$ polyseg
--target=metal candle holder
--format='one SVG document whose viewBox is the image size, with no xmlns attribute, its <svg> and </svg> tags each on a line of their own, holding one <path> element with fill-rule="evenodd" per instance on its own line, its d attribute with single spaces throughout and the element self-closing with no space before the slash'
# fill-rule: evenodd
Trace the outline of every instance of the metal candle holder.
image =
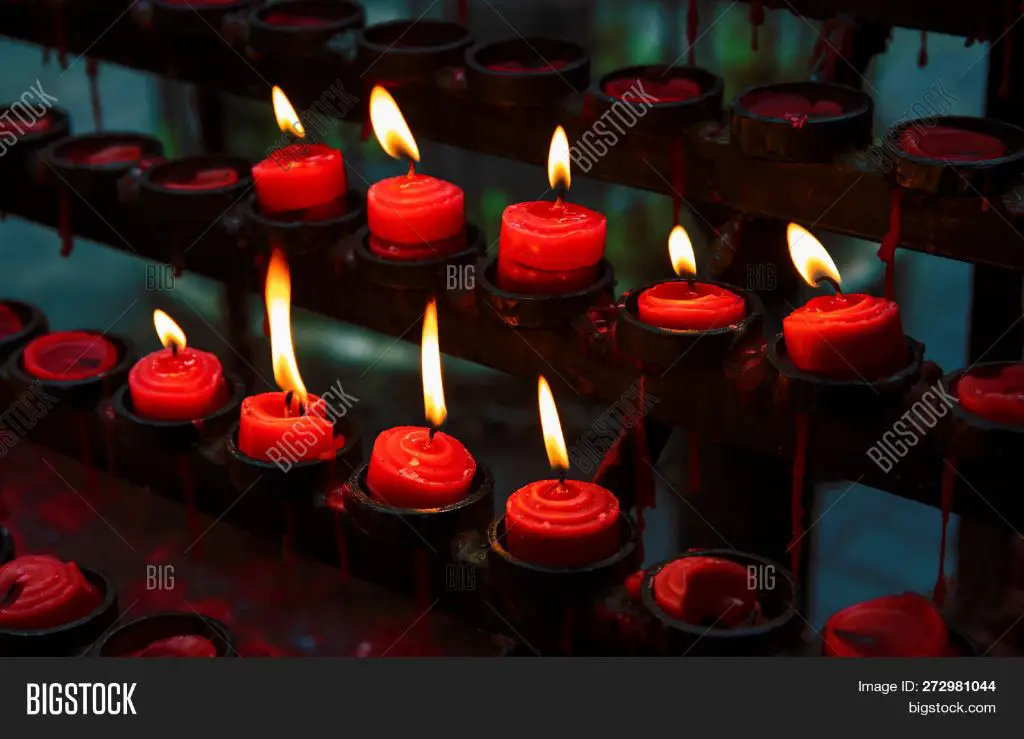
<svg viewBox="0 0 1024 739">
<path fill-rule="evenodd" d="M 283 249 L 290 257 L 311 254 L 326 254 L 334 250 L 349 236 L 359 230 L 365 222 L 365 197 L 360 193 L 350 190 L 343 197 L 344 202 L 339 215 L 321 220 L 290 220 L 279 214 L 266 214 L 261 212 L 256 195 L 249 196 L 242 204 L 243 230 L 247 244 L 256 251 L 268 251 L 275 246 Z"/>
<path fill-rule="evenodd" d="M 415 260 L 403 260 L 387 259 L 373 254 L 368 245 L 371 235 L 368 228 L 362 230 L 355 239 L 354 254 L 359 276 L 372 284 L 404 290 L 444 291 L 450 270 L 462 270 L 475 263 L 487 247 L 480 229 L 471 224 L 467 224 L 464 233 L 466 246 L 457 252 Z"/>
<path fill-rule="evenodd" d="M 371 26 L 359 32 L 357 37 L 356 72 L 371 79 L 400 83 L 432 81 L 437 72 L 447 67 L 462 66 L 464 53 L 471 43 L 470 32 L 463 26 L 453 23 L 423 19 L 391 21 Z"/>
<path fill-rule="evenodd" d="M 249 15 L 248 32 L 248 43 L 258 55 L 286 60 L 299 61 L 317 56 L 333 36 L 362 27 L 365 21 L 365 12 L 359 4 L 345 0 L 284 0 L 270 5 L 259 7 Z M 288 13 L 298 16 L 324 19 L 321 24 L 289 26 L 269 23 L 266 19 L 271 13 Z"/>
<path fill-rule="evenodd" d="M 593 116 L 597 120 L 617 106 L 626 106 L 644 110 L 643 115 L 637 117 L 636 129 L 642 132 L 646 131 L 677 134 L 685 127 L 704 122 L 720 120 L 722 112 L 724 81 L 720 77 L 702 68 L 658 65 L 642 65 L 618 69 L 602 77 L 590 95 L 594 109 Z M 699 85 L 702 94 L 686 100 L 666 102 L 641 102 L 612 96 L 606 92 L 607 85 L 616 79 L 652 79 L 673 77 L 687 79 Z"/>
</svg>

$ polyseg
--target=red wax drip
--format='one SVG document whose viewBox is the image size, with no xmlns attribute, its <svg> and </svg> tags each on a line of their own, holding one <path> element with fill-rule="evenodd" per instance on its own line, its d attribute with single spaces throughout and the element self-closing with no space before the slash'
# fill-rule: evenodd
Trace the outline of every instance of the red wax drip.
<svg viewBox="0 0 1024 739">
<path fill-rule="evenodd" d="M 822 296 L 813 298 L 804 306 L 794 311 L 782 321 L 787 352 L 794 363 L 801 371 L 834 378 L 872 380 L 891 375 L 906 363 L 907 351 L 897 304 L 881 298 L 861 294 Z"/>
<path fill-rule="evenodd" d="M 644 415 L 647 404 L 646 395 L 646 376 L 641 374 L 638 383 L 638 391 L 636 413 L 632 421 L 632 434 L 634 442 L 634 481 L 638 518 L 644 508 L 654 508 L 656 504 L 656 494 L 650 449 L 648 442 Z"/>
<path fill-rule="evenodd" d="M 710 556 L 691 556 L 674 560 L 663 567 L 653 578 L 653 595 L 658 606 L 670 616 L 691 625 L 722 629 L 734 629 L 754 625 L 760 610 L 756 589 L 750 587 L 747 567 L 736 562 Z"/>
<path fill-rule="evenodd" d="M 568 66 L 567 62 L 562 60 L 540 61 L 535 64 L 527 64 L 514 60 L 499 62 L 488 64 L 487 68 L 493 71 L 504 72 L 510 72 L 524 74 L 549 72 L 561 70 Z"/>
<path fill-rule="evenodd" d="M 301 15 L 278 11 L 269 14 L 263 19 L 267 24 L 285 27 L 308 27 L 325 25 L 329 22 L 328 19 Z"/>
<path fill-rule="evenodd" d="M 350 569 L 348 555 L 347 542 L 342 517 L 342 510 L 333 507 L 332 511 L 336 546 L 339 559 L 339 571 L 340 579 L 343 584 L 348 582 L 350 575 Z"/>
<path fill-rule="evenodd" d="M 640 320 L 647 324 L 667 329 L 708 331 L 741 322 L 746 314 L 745 302 L 740 296 L 725 288 L 705 283 L 695 282 L 691 285 L 682 280 L 657 284 L 638 295 L 638 312 Z"/>
<path fill-rule="evenodd" d="M 798 412 L 795 418 L 796 423 L 795 434 L 795 451 L 792 472 L 791 516 L 791 526 L 792 538 L 787 549 L 791 558 L 791 570 L 795 576 L 799 577 L 800 559 L 804 535 L 803 524 L 804 510 L 803 503 L 808 441 L 808 429 L 809 419 L 806 413 Z"/>
<path fill-rule="evenodd" d="M 239 178 L 237 172 L 231 168 L 211 168 L 198 171 L 187 177 L 173 179 L 157 183 L 169 189 L 187 191 L 198 191 L 216 189 L 229 186 L 237 183 Z"/>
<path fill-rule="evenodd" d="M 102 604 L 102 596 L 98 589 L 89 582 L 74 563 L 65 563 L 51 556 L 30 555 L 19 557 L 0 567 L 0 593 L 7 597 L 0 597 L 0 627 L 13 630 L 39 630 L 59 627 L 88 616 Z"/>
<path fill-rule="evenodd" d="M 994 422 L 1016 426 L 1024 426 L 1024 364 L 1011 364 L 1003 366 L 976 368 L 968 371 L 957 383 L 956 392 L 963 409 Z"/>
<path fill-rule="evenodd" d="M 758 51 L 759 47 L 759 28 L 764 22 L 765 18 L 765 14 L 762 0 L 752 0 L 749 9 L 749 18 L 752 27 L 751 40 L 751 47 L 753 51 Z"/>
<path fill-rule="evenodd" d="M 697 41 L 699 26 L 699 15 L 698 0 L 690 0 L 687 15 L 688 62 L 691 67 L 696 66 L 695 57 L 695 45 Z"/>
<path fill-rule="evenodd" d="M 20 136 L 21 135 L 32 133 L 40 133 L 49 130 L 51 126 L 51 117 L 45 113 L 41 118 L 25 123 L 20 120 L 11 119 L 6 121 L 0 120 L 0 132 L 9 132 Z"/>
<path fill-rule="evenodd" d="M 185 421 L 202 418 L 219 409 L 225 403 L 227 391 L 224 383 L 221 363 L 213 354 L 188 347 L 177 351 L 166 348 L 145 356 L 133 366 L 129 374 L 129 386 L 132 402 L 137 412 L 144 417 L 162 420 Z"/>
<path fill-rule="evenodd" d="M 928 61 L 927 40 L 927 32 L 922 29 L 920 39 L 921 43 L 918 58 L 918 64 L 919 68 L 923 68 L 927 66 Z"/>
<path fill-rule="evenodd" d="M 422 174 L 412 173 L 382 180 L 372 185 L 367 194 L 367 216 L 370 232 L 380 241 L 396 246 L 412 247 L 412 252 L 429 242 L 443 242 L 462 234 L 465 228 L 464 191 L 452 183 Z"/>
<path fill-rule="evenodd" d="M 900 148 L 910 155 L 921 158 L 941 161 L 960 162 L 987 161 L 1005 156 L 1006 148 L 1003 142 L 996 138 L 982 133 L 946 126 L 936 126 L 920 130 L 912 127 L 903 131 L 898 140 Z"/>
<path fill-rule="evenodd" d="M 195 485 L 192 470 L 191 463 L 187 454 L 179 456 L 179 473 L 181 480 L 186 509 L 187 524 L 190 537 L 195 543 L 189 552 L 195 552 L 196 560 L 202 559 L 202 534 L 200 530 L 199 519 L 196 503 Z"/>
<path fill-rule="evenodd" d="M 98 132 L 103 130 L 103 115 L 100 91 L 98 80 L 98 61 L 94 58 L 87 58 L 86 63 L 86 72 L 89 80 L 90 98 L 95 130 Z"/>
<path fill-rule="evenodd" d="M 217 657 L 217 651 L 215 645 L 208 639 L 194 635 L 184 635 L 171 637 L 154 641 L 142 649 L 126 656 L 138 658 L 212 658 Z"/>
<path fill-rule="evenodd" d="M 18 313 L 6 304 L 0 302 L 0 338 L 6 338 L 23 330 L 24 324 Z"/>
<path fill-rule="evenodd" d="M 104 430 L 104 437 L 107 465 L 105 480 L 106 482 L 105 491 L 110 500 L 116 500 L 118 496 L 118 484 L 116 450 L 116 432 L 113 408 L 108 404 L 103 410 L 102 414 Z M 110 397 L 108 383 L 109 378 L 104 378 L 104 397 Z"/>
<path fill-rule="evenodd" d="M 700 448 L 699 441 L 696 435 L 692 432 L 687 434 L 688 459 L 687 466 L 686 491 L 687 495 L 695 495 L 699 493 L 701 476 L 700 465 Z"/>
<path fill-rule="evenodd" d="M 61 244 L 60 256 L 65 257 L 70 256 L 74 246 L 74 233 L 72 223 L 72 218 L 71 205 L 68 191 L 60 187 L 58 195 L 58 228 Z"/>
<path fill-rule="evenodd" d="M 848 607 L 831 616 L 825 625 L 823 650 L 824 656 L 837 657 L 938 657 L 947 656 L 949 649 L 948 629 L 933 603 L 915 592 L 906 594 L 886 596 Z"/>
<path fill-rule="evenodd" d="M 670 173 L 673 186 L 673 224 L 679 223 L 682 206 L 686 191 L 686 165 L 685 154 L 681 139 L 673 139 L 670 145 Z"/>
<path fill-rule="evenodd" d="M 91 438 L 89 432 L 89 427 L 88 420 L 85 414 L 79 413 L 76 417 L 78 429 L 80 461 L 86 472 L 86 481 L 85 486 L 87 494 L 91 497 L 95 494 L 97 486 L 96 481 L 97 471 L 93 464 L 91 449 Z"/>
<path fill-rule="evenodd" d="M 741 104 L 753 114 L 765 117 L 795 121 L 809 119 L 839 116 L 843 114 L 843 108 L 838 102 L 824 99 L 814 102 L 801 95 L 766 90 L 748 94 L 741 99 Z"/>
<path fill-rule="evenodd" d="M 955 465 L 957 461 L 953 458 L 944 460 L 944 465 L 941 482 L 941 509 L 942 523 L 939 556 L 939 561 L 937 577 L 933 593 L 933 600 L 937 608 L 942 608 L 945 603 L 947 588 L 945 573 L 945 561 L 946 557 L 948 525 L 951 512 L 956 474 Z"/>
<path fill-rule="evenodd" d="M 59 5 L 54 12 L 54 41 L 58 51 L 58 59 L 62 70 L 67 70 L 67 42 L 66 23 L 64 7 Z"/>
<path fill-rule="evenodd" d="M 699 83 L 684 77 L 675 76 L 664 79 L 660 77 L 620 77 L 612 79 L 605 83 L 603 90 L 607 95 L 635 103 L 647 103 L 654 104 L 680 102 L 695 98 L 703 94 Z"/>
<path fill-rule="evenodd" d="M 901 205 L 902 191 L 898 186 L 892 189 L 890 210 L 889 227 L 880 244 L 878 255 L 885 265 L 885 296 L 887 300 L 895 300 L 895 256 L 901 237 L 901 227 L 902 209 Z"/>
<path fill-rule="evenodd" d="M 375 441 L 367 474 L 367 485 L 374 496 L 389 505 L 397 508 L 426 509 L 452 505 L 466 499 L 476 471 L 476 462 L 463 445 L 455 438 L 438 431 L 431 440 L 429 429 L 409 426 L 392 428 L 381 433 Z"/>
</svg>

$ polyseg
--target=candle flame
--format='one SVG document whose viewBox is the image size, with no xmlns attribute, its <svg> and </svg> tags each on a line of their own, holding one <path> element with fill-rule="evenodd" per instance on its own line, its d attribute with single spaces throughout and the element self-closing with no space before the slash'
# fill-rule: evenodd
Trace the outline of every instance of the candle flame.
<svg viewBox="0 0 1024 739">
<path fill-rule="evenodd" d="M 562 127 L 558 126 L 555 131 L 550 144 L 547 169 L 550 188 L 555 189 L 561 185 L 567 190 L 571 184 L 570 161 L 570 149 L 565 131 Z"/>
<path fill-rule="evenodd" d="M 687 232 L 681 225 L 676 225 L 670 233 L 668 245 L 670 260 L 677 277 L 691 277 L 696 276 L 696 260 L 692 244 Z"/>
<path fill-rule="evenodd" d="M 440 427 L 446 419 L 446 408 L 444 399 L 439 345 L 436 300 L 431 298 L 424 315 L 421 351 L 421 368 L 426 419 L 436 428 Z"/>
<path fill-rule="evenodd" d="M 274 378 L 281 390 L 293 392 L 300 406 L 306 404 L 307 392 L 299 373 L 292 343 L 290 320 L 290 301 L 291 291 L 289 267 L 284 253 L 279 249 L 274 249 L 268 267 L 265 292 L 266 307 L 269 319 Z"/>
<path fill-rule="evenodd" d="M 294 108 L 280 87 L 274 86 L 272 90 L 272 98 L 275 116 L 280 129 L 283 132 L 288 131 L 299 138 L 303 138 L 305 134 L 304 128 Z"/>
<path fill-rule="evenodd" d="M 186 337 L 184 332 L 168 314 L 161 310 L 157 309 L 153 314 L 154 326 L 162 344 L 165 348 L 169 348 L 173 346 L 179 351 L 186 348 Z"/>
<path fill-rule="evenodd" d="M 371 122 L 375 135 L 384 151 L 393 158 L 405 157 L 417 163 L 420 159 L 417 144 L 395 100 L 387 90 L 380 86 L 375 86 L 371 92 L 369 107 Z"/>
<path fill-rule="evenodd" d="M 837 285 L 841 284 L 841 276 L 833 260 L 820 242 L 809 231 L 794 223 L 790 223 L 787 230 L 787 237 L 791 259 L 798 272 L 805 282 L 812 287 L 816 287 L 822 278 L 828 278 L 834 281 Z"/>
<path fill-rule="evenodd" d="M 563 435 L 556 407 L 551 390 L 544 376 L 539 376 L 538 383 L 538 391 L 541 422 L 546 451 L 551 468 L 561 474 L 569 468 L 569 462 Z"/>
</svg>

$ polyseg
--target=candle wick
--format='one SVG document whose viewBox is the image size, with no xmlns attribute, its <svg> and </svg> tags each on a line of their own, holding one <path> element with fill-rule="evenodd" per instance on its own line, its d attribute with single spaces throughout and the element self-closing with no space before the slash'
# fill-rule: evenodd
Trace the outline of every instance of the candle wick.
<svg viewBox="0 0 1024 739">
<path fill-rule="evenodd" d="M 821 278 L 819 282 L 823 282 L 827 284 L 832 287 L 834 291 L 836 296 L 842 296 L 842 292 L 839 283 L 829 276 L 826 276 Z"/>
<path fill-rule="evenodd" d="M 299 414 L 301 416 L 305 416 L 307 411 L 306 406 L 305 404 L 300 402 L 298 406 Z"/>
<path fill-rule="evenodd" d="M 428 434 L 428 444 L 433 442 L 434 439 L 437 432 L 437 427 L 430 427 Z"/>
<path fill-rule="evenodd" d="M 290 415 L 291 409 L 291 405 L 294 394 L 294 391 L 287 391 L 284 398 L 284 403 L 285 407 L 286 417 Z"/>
<path fill-rule="evenodd" d="M 687 285 L 690 292 L 695 292 L 695 276 L 691 275 L 686 278 Z"/>
<path fill-rule="evenodd" d="M 170 344 L 170 348 L 172 353 L 172 356 L 176 357 L 179 352 L 179 347 L 177 343 L 172 341 Z"/>
<path fill-rule="evenodd" d="M 558 476 L 558 487 L 561 489 L 564 485 L 566 477 L 566 471 L 562 470 Z"/>
<path fill-rule="evenodd" d="M 556 197 L 555 204 L 554 202 L 554 207 L 559 208 L 563 207 L 564 203 L 564 198 L 563 194 L 559 193 Z"/>
<path fill-rule="evenodd" d="M 408 177 L 412 177 L 415 173 L 415 162 L 411 160 L 410 160 L 408 173 L 407 175 Z"/>
</svg>

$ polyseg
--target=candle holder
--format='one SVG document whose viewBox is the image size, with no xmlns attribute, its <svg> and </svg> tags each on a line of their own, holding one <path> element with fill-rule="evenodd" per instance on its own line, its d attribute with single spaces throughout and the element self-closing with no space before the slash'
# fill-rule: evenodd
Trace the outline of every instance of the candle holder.
<svg viewBox="0 0 1024 739">
<path fill-rule="evenodd" d="M 266 252 L 276 247 L 282 249 L 290 256 L 329 253 L 365 223 L 365 200 L 362 194 L 349 190 L 338 203 L 330 216 L 316 220 L 304 220 L 289 214 L 262 214 L 255 194 L 248 197 L 242 204 L 243 232 L 246 244 L 259 252 Z"/>
<path fill-rule="evenodd" d="M 437 246 L 441 247 L 439 255 L 417 260 L 401 260 L 384 258 L 376 255 L 370 250 L 369 243 L 371 236 L 369 229 L 364 227 L 355 240 L 354 255 L 359 275 L 372 284 L 398 289 L 437 291 L 446 289 L 449 275 L 461 274 L 468 266 L 474 264 L 487 248 L 482 233 L 475 225 L 467 224 L 463 233 L 458 238 L 466 244 L 457 251 L 445 253 L 443 242 Z"/>
<path fill-rule="evenodd" d="M 601 259 L 597 280 L 586 289 L 574 292 L 554 294 L 531 294 L 510 292 L 497 287 L 497 258 L 484 258 L 478 262 L 476 270 L 476 283 L 477 295 L 490 308 L 483 313 L 490 313 L 506 325 L 519 328 L 552 329 L 566 328 L 595 305 L 612 302 L 614 279 L 612 267 L 606 260 Z"/>
<path fill-rule="evenodd" d="M 55 142 L 42 152 L 43 161 L 53 170 L 56 182 L 62 187 L 70 189 L 79 196 L 74 201 L 84 200 L 100 212 L 119 201 L 118 181 L 128 172 L 162 156 L 163 147 L 160 141 L 148 135 L 128 132 L 112 132 L 87 134 L 67 137 Z M 138 149 L 139 157 L 106 163 L 91 163 L 84 160 L 91 155 L 113 147 L 124 147 Z"/>
<path fill-rule="evenodd" d="M 918 120 L 904 121 L 887 131 L 878 150 L 887 161 L 890 176 L 898 186 L 942 196 L 970 196 L 998 194 L 1010 189 L 1024 171 L 1024 129 L 998 120 L 963 116 L 941 116 Z M 1006 148 L 1002 156 L 974 161 L 957 161 L 948 156 L 931 158 L 908 151 L 903 145 L 903 141 L 911 141 L 914 146 L 937 128 L 953 128 L 968 133 L 979 134 L 997 139 Z"/>
<path fill-rule="evenodd" d="M 494 594 L 501 619 L 511 622 L 514 637 L 542 655 L 602 653 L 602 629 L 597 616 L 596 604 L 604 594 L 617 587 L 639 566 L 638 535 L 633 521 L 623 513 L 620 518 L 620 549 L 612 556 L 599 562 L 575 568 L 554 568 L 530 563 L 513 555 L 502 543 L 506 532 L 505 516 L 495 519 L 488 530 L 487 573 L 488 589 Z M 497 630 L 502 631 L 502 624 L 496 624 Z"/>
<path fill-rule="evenodd" d="M 194 2 L 184 3 L 171 0 L 151 0 L 149 15 L 150 27 L 157 34 L 161 36 L 187 35 L 191 36 L 210 33 L 211 29 L 219 33 L 226 16 L 242 11 L 249 6 L 248 0 L 237 0 L 221 3 Z"/>
<path fill-rule="evenodd" d="M 789 82 L 750 88 L 732 103 L 731 122 L 732 137 L 743 153 L 753 157 L 789 161 L 820 162 L 829 161 L 842 152 L 867 146 L 871 140 L 874 104 L 871 98 L 861 91 L 834 83 L 804 82 Z M 790 106 L 780 105 L 769 114 L 764 113 L 771 98 L 786 98 Z"/>
<path fill-rule="evenodd" d="M 356 71 L 369 79 L 400 83 L 411 82 L 431 82 L 438 71 L 448 67 L 462 66 L 465 52 L 471 42 L 470 32 L 463 26 L 453 23 L 422 19 L 391 21 L 371 26 L 360 32 L 357 38 Z"/>
<path fill-rule="evenodd" d="M 16 630 L 0 628 L 0 655 L 7 657 L 46 657 L 77 656 L 82 650 L 86 649 L 116 623 L 118 616 L 118 604 L 116 591 L 112 583 L 105 575 L 89 568 L 80 567 L 82 574 L 88 582 L 98 589 L 102 595 L 102 601 L 90 614 L 69 623 L 57 627 L 33 630 Z"/>
<path fill-rule="evenodd" d="M 648 614 L 654 619 L 653 640 L 658 654 L 674 656 L 777 656 L 798 648 L 803 622 L 797 616 L 794 606 L 797 596 L 797 585 L 791 574 L 780 565 L 759 556 L 730 550 L 702 550 L 689 552 L 650 568 L 645 572 L 641 587 L 641 603 Z M 730 629 L 716 628 L 714 624 L 690 624 L 679 620 L 666 613 L 657 603 L 654 594 L 654 578 L 669 562 L 688 557 L 712 557 L 726 560 L 745 566 L 758 586 L 758 602 L 765 622 L 750 627 Z"/>
<path fill-rule="evenodd" d="M 9 531 L 0 524 L 0 566 L 13 559 L 16 555 L 15 545 L 14 540 Z"/>
<path fill-rule="evenodd" d="M 361 28 L 365 22 L 365 13 L 361 5 L 347 0 L 285 0 L 255 9 L 249 16 L 248 43 L 258 55 L 296 61 L 312 58 L 321 53 L 328 42 L 335 35 Z M 292 24 L 277 21 L 291 16 L 302 21 Z M 320 19 L 321 23 L 311 23 L 310 19 Z"/>
<path fill-rule="evenodd" d="M 665 369 L 676 366 L 709 365 L 723 362 L 730 350 L 749 334 L 760 334 L 764 316 L 763 304 L 756 295 L 724 283 L 702 280 L 698 282 L 727 289 L 743 298 L 747 313 L 741 322 L 709 330 L 689 330 L 667 329 L 645 323 L 639 319 L 638 301 L 640 293 L 662 282 L 686 282 L 686 280 L 671 280 L 656 283 L 624 293 L 617 304 L 618 319 L 615 326 L 615 342 L 622 354 L 650 366 Z"/>
<path fill-rule="evenodd" d="M 570 41 L 542 38 L 516 38 L 496 42 L 480 44 L 468 50 L 465 55 L 467 89 L 473 95 L 489 104 L 505 106 L 543 106 L 553 103 L 570 94 L 582 91 L 590 84 L 590 57 L 582 47 Z"/>
<path fill-rule="evenodd" d="M 237 657 L 238 653 L 234 637 L 229 628 L 221 622 L 194 612 L 165 612 L 146 616 L 115 629 L 101 639 L 90 652 L 93 657 L 123 657 L 132 655 L 155 641 L 181 636 L 197 636 L 209 640 L 216 647 L 217 657 Z"/>
<path fill-rule="evenodd" d="M 21 329 L 0 339 L 0 363 L 5 362 L 13 354 L 33 339 L 49 330 L 48 320 L 39 308 L 31 304 L 13 300 L 2 300 L 0 304 L 13 312 L 23 324 Z"/>
<path fill-rule="evenodd" d="M 12 115 L 12 124 L 17 127 L 11 132 L 17 135 L 16 143 L 8 145 L 3 157 L 0 157 L 0 172 L 4 175 L 3 184 L 5 188 L 18 187 L 22 176 L 38 174 L 34 171 L 38 154 L 52 144 L 70 135 L 70 117 L 67 111 L 61 108 L 52 107 L 47 109 L 41 120 L 46 121 L 47 126 L 31 130 L 25 130 L 18 135 L 18 120 Z M 5 112 L 11 111 L 11 103 L 0 105 Z"/>
<path fill-rule="evenodd" d="M 624 106 L 644 112 L 636 114 L 636 129 L 641 132 L 676 133 L 692 125 L 720 120 L 722 113 L 724 82 L 721 78 L 702 68 L 658 65 L 643 65 L 618 69 L 601 78 L 595 90 L 591 92 L 594 119 L 598 119 L 607 114 L 611 114 L 614 108 Z M 680 100 L 663 100 L 641 99 L 639 93 L 643 92 L 656 99 L 659 89 L 665 96 L 672 93 L 665 85 L 673 80 L 681 80 L 697 88 L 696 95 Z M 626 92 L 630 92 L 634 83 L 639 83 L 642 90 L 633 90 L 632 98 L 613 94 L 618 86 L 627 84 Z M 682 90 L 678 94 L 688 91 Z"/>
</svg>

